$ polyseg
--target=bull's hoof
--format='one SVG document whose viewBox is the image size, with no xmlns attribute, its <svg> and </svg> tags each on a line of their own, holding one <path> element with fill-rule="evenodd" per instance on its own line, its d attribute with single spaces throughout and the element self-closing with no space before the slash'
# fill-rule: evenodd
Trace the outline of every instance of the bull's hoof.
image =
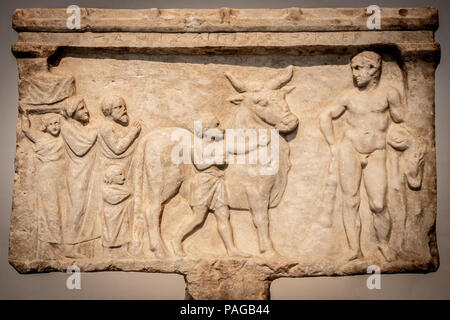
<svg viewBox="0 0 450 320">
<path fill-rule="evenodd" d="M 357 260 L 361 260 L 364 257 L 361 251 L 361 250 L 357 249 L 359 250 L 353 251 L 352 251 L 345 257 L 345 261 L 349 262 Z"/>
<path fill-rule="evenodd" d="M 152 250 L 156 257 L 156 258 L 160 259 L 164 259 L 168 257 L 167 253 L 163 251 L 159 250 Z"/>
<path fill-rule="evenodd" d="M 186 254 L 182 246 L 182 243 L 178 242 L 180 241 L 172 240 L 171 243 L 172 248 L 175 256 L 180 257 L 186 257 Z"/>
<path fill-rule="evenodd" d="M 128 252 L 131 256 L 135 257 L 139 257 L 144 256 L 144 252 L 142 246 L 137 246 L 133 245 L 129 247 Z"/>
<path fill-rule="evenodd" d="M 168 253 L 164 246 L 160 245 L 162 246 L 155 247 L 152 247 L 151 250 L 155 255 L 158 259 L 164 259 L 169 257 Z"/>
<path fill-rule="evenodd" d="M 133 256 L 129 251 L 127 247 L 128 246 L 122 245 L 120 250 L 121 252 L 121 256 L 124 258 L 131 258 Z"/>
</svg>

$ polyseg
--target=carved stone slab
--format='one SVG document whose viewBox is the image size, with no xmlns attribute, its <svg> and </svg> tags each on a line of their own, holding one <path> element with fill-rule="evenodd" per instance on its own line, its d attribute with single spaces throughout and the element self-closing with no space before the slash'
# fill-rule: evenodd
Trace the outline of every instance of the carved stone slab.
<svg viewBox="0 0 450 320">
<path fill-rule="evenodd" d="M 268 299 L 271 280 L 282 277 L 331 276 L 365 273 L 372 264 L 385 273 L 436 271 L 439 261 L 435 232 L 436 210 L 436 171 L 434 129 L 434 73 L 439 61 L 439 46 L 433 39 L 438 22 L 436 9 L 381 9 L 381 27 L 369 30 L 367 9 L 221 9 L 213 10 L 127 10 L 81 9 L 76 17 L 64 9 L 18 9 L 13 15 L 13 25 L 20 37 L 12 47 L 19 69 L 19 92 L 15 181 L 8 261 L 21 273 L 63 271 L 74 264 L 84 271 L 131 271 L 177 273 L 186 276 L 186 299 Z M 69 28 L 71 19 L 80 19 L 78 28 Z"/>
</svg>

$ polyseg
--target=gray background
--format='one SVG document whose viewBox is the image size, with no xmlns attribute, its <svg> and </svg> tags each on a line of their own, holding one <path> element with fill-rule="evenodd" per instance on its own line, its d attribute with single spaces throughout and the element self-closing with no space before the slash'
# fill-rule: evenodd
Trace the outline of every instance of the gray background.
<svg viewBox="0 0 450 320">
<path fill-rule="evenodd" d="M 274 281 L 271 288 L 272 299 L 450 299 L 450 202 L 449 159 L 450 113 L 448 103 L 450 96 L 449 84 L 450 68 L 450 2 L 444 0 L 436 1 L 329 1 L 322 0 L 302 1 L 277 0 L 271 1 L 256 1 L 244 0 L 232 1 L 206 0 L 200 1 L 168 0 L 148 1 L 118 0 L 110 1 L 88 0 L 55 1 L 49 0 L 17 0 L 2 2 L 0 12 L 1 47 L 0 52 L 1 67 L 0 72 L 1 81 L 0 88 L 2 101 L 0 121 L 0 168 L 1 172 L 0 191 L 0 299 L 184 299 L 184 279 L 181 275 L 113 272 L 83 273 L 81 277 L 81 290 L 68 290 L 65 285 L 68 274 L 56 273 L 20 275 L 9 264 L 7 260 L 9 226 L 14 173 L 15 132 L 17 117 L 17 102 L 18 98 L 17 79 L 17 67 L 9 46 L 17 40 L 17 34 L 11 27 L 11 17 L 14 9 L 32 7 L 57 7 L 64 8 L 74 3 L 80 7 L 103 8 L 218 8 L 222 7 L 245 8 L 327 7 L 366 7 L 373 4 L 383 7 L 434 7 L 439 9 L 440 27 L 436 34 L 436 40 L 441 44 L 442 54 L 441 62 L 436 72 L 436 128 L 438 191 L 437 238 L 440 253 L 441 265 L 437 272 L 428 274 L 406 274 L 382 275 L 381 290 L 369 290 L 366 286 L 367 275 L 330 278 L 323 277 L 294 279 L 286 278 Z"/>
</svg>

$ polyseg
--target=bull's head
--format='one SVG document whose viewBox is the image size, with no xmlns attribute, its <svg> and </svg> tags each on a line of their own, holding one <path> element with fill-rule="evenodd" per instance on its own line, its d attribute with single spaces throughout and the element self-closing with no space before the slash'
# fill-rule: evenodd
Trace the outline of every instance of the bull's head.
<svg viewBox="0 0 450 320">
<path fill-rule="evenodd" d="M 282 134 L 291 132 L 297 128 L 299 121 L 296 115 L 291 112 L 285 99 L 286 95 L 294 89 L 294 86 L 284 86 L 291 80 L 293 73 L 293 67 L 290 66 L 277 77 L 268 81 L 263 84 L 247 83 L 237 79 L 229 73 L 224 73 L 238 94 L 229 99 L 234 104 L 244 106 L 248 108 L 263 121 L 279 130 Z"/>
</svg>

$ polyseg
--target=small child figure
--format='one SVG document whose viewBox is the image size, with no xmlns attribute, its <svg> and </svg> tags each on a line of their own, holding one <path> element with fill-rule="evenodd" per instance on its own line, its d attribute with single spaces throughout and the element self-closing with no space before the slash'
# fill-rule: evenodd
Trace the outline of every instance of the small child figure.
<svg viewBox="0 0 450 320">
<path fill-rule="evenodd" d="M 125 178 L 123 170 L 119 165 L 111 165 L 106 169 L 104 177 L 103 198 L 104 201 L 103 212 L 104 223 L 102 241 L 103 247 L 108 249 L 109 254 L 113 254 L 117 248 L 121 248 L 123 256 L 129 256 L 126 246 L 131 241 L 130 220 L 130 210 L 129 199 L 131 194 L 125 185 Z"/>
</svg>

